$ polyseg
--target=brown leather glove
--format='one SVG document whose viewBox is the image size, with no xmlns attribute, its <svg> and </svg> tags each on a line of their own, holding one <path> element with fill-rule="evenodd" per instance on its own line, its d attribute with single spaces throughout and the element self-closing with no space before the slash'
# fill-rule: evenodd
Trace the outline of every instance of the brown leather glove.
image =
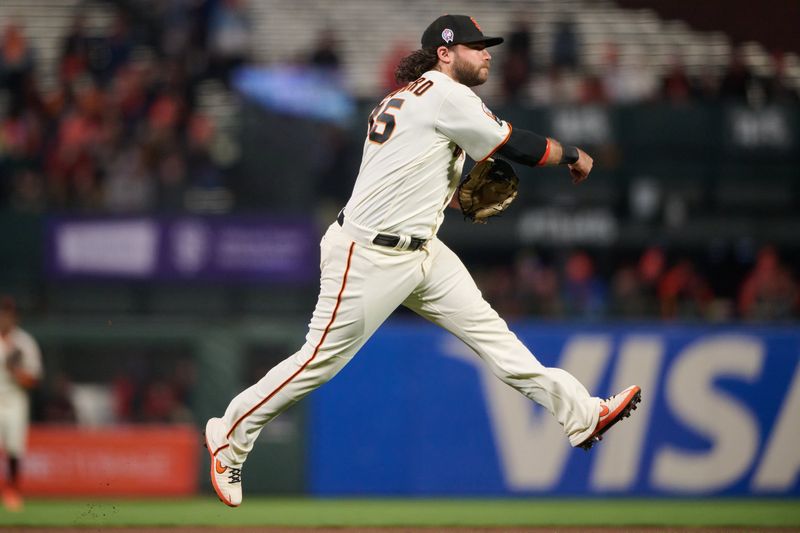
<svg viewBox="0 0 800 533">
<path fill-rule="evenodd" d="M 517 196 L 519 179 L 513 168 L 507 161 L 500 159 L 488 159 L 476 164 L 458 187 L 457 194 L 463 215 L 474 223 L 486 224 L 490 217 L 498 215 L 505 211 Z"/>
</svg>

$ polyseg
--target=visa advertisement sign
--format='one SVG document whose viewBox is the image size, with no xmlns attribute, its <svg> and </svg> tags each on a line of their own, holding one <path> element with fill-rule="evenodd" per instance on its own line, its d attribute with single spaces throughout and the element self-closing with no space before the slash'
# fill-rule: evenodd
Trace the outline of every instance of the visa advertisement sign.
<svg viewBox="0 0 800 533">
<path fill-rule="evenodd" d="M 511 327 L 544 365 L 561 367 L 576 376 L 594 395 L 606 397 L 632 383 L 642 386 L 643 400 L 631 417 L 619 423 L 589 452 L 571 448 L 559 424 L 546 411 L 500 381 L 471 350 L 444 330 L 426 324 L 385 324 L 339 375 L 311 395 L 310 487 L 317 494 L 477 495 L 644 496 L 800 496 L 800 330 L 793 328 L 646 326 L 612 327 L 523 323 Z"/>
</svg>

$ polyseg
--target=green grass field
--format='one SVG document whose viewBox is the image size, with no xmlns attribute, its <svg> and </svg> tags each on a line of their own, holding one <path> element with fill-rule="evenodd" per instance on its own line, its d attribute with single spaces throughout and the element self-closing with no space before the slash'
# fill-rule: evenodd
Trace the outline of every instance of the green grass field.
<svg viewBox="0 0 800 533">
<path fill-rule="evenodd" d="M 621 500 L 508 499 L 504 500 L 478 499 L 289 499 L 254 497 L 246 499 L 243 506 L 237 509 L 229 509 L 210 496 L 178 500 L 27 500 L 24 512 L 13 514 L 0 510 L 0 527 L 17 526 L 69 526 L 73 527 L 130 526 L 254 526 L 351 527 L 384 526 L 430 527 L 459 526 L 476 527 L 593 526 L 726 527 L 800 527 L 800 500 Z"/>
</svg>

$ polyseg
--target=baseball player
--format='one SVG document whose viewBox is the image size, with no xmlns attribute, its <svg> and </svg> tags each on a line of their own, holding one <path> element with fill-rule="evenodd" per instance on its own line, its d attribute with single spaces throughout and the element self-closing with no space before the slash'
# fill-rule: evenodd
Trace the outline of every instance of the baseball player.
<svg viewBox="0 0 800 533">
<path fill-rule="evenodd" d="M 2 491 L 2 498 L 5 508 L 11 511 L 17 511 L 22 509 L 23 502 L 19 491 L 20 461 L 24 453 L 28 428 L 29 406 L 28 392 L 40 379 L 42 371 L 40 350 L 34 338 L 18 326 L 17 310 L 14 300 L 9 297 L 3 297 L 0 301 L 0 448 L 7 458 L 7 479 Z"/>
<path fill-rule="evenodd" d="M 321 240 L 321 270 L 320 293 L 303 346 L 232 400 L 222 418 L 210 418 L 205 429 L 205 442 L 211 458 L 210 480 L 221 502 L 233 507 L 240 505 L 242 466 L 263 426 L 340 371 L 396 307 L 403 305 L 454 334 L 476 352 L 499 378 L 548 410 L 562 425 L 571 445 L 588 449 L 616 422 L 630 414 L 640 400 L 640 389 L 635 385 L 606 400 L 591 396 L 580 382 L 562 369 L 544 367 L 483 298 L 463 263 L 436 235 L 459 183 L 466 154 L 479 163 L 490 161 L 496 154 L 523 165 L 565 165 L 576 183 L 588 177 L 593 159 L 582 150 L 513 126 L 495 116 L 471 89 L 488 80 L 491 56 L 487 48 L 504 42 L 502 38 L 485 36 L 473 18 L 460 15 L 447 15 L 437 18 L 422 34 L 422 48 L 403 59 L 397 69 L 398 80 L 408 84 L 385 97 L 370 115 L 359 173 L 350 199 Z"/>
</svg>

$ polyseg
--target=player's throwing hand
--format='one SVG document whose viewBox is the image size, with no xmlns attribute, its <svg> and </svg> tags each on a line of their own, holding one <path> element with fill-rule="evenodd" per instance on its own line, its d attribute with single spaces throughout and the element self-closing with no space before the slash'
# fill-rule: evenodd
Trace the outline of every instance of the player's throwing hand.
<svg viewBox="0 0 800 533">
<path fill-rule="evenodd" d="M 577 184 L 585 180 L 588 176 L 593 166 L 593 158 L 587 154 L 582 150 L 578 148 L 579 160 L 573 164 L 569 164 L 568 166 L 572 179 L 573 183 Z"/>
</svg>

